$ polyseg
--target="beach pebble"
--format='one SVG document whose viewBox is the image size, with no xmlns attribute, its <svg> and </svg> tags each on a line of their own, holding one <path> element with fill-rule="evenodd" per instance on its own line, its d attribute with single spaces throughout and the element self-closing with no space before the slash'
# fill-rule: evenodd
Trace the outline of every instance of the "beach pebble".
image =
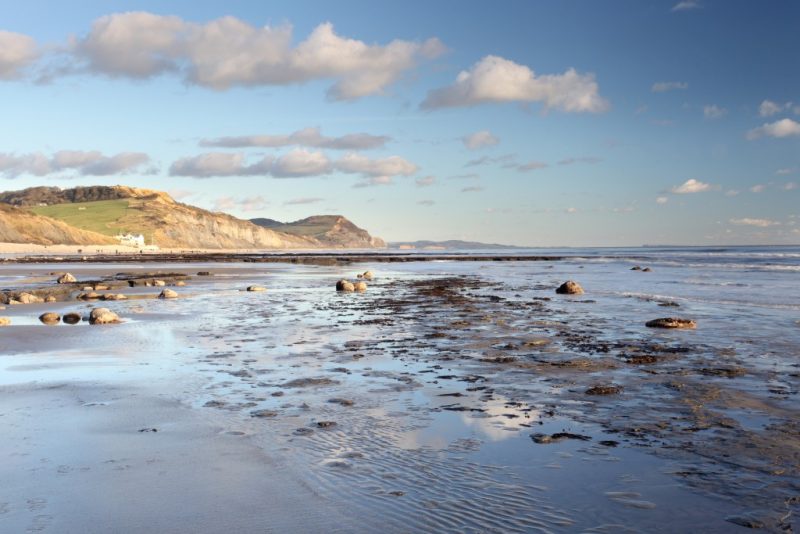
<svg viewBox="0 0 800 534">
<path fill-rule="evenodd" d="M 76 312 L 70 312 L 61 317 L 64 323 L 73 325 L 79 323 L 82 319 L 80 314 Z"/>
<path fill-rule="evenodd" d="M 583 294 L 584 292 L 583 288 L 576 282 L 571 280 L 568 280 L 556 289 L 556 294 Z"/>
<path fill-rule="evenodd" d="M 159 294 L 158 298 L 161 299 L 168 299 L 177 298 L 178 296 L 177 292 L 173 290 L 169 289 L 165 289 Z"/>
<path fill-rule="evenodd" d="M 645 324 L 646 327 L 657 328 L 680 329 L 692 329 L 696 328 L 696 323 L 694 320 L 670 317 L 668 318 L 660 318 L 649 321 Z"/>
<path fill-rule="evenodd" d="M 352 292 L 356 290 L 354 284 L 346 280 L 342 279 L 336 283 L 336 290 L 343 292 Z"/>
<path fill-rule="evenodd" d="M 82 300 L 94 300 L 98 299 L 102 296 L 101 295 L 95 292 L 91 291 L 89 292 L 85 292 L 78 295 L 77 299 Z"/>
<path fill-rule="evenodd" d="M 365 271 L 361 276 L 363 279 L 368 280 L 372 280 L 374 276 L 373 272 L 371 271 Z"/>
<path fill-rule="evenodd" d="M 73 283 L 77 282 L 76 278 L 71 274 L 69 273 L 64 273 L 64 274 L 59 277 L 58 276 L 57 283 L 60 284 Z"/>
<path fill-rule="evenodd" d="M 0 326 L 8 326 L 12 323 L 11 322 L 10 318 L 6 317 L 0 317 Z"/>
<path fill-rule="evenodd" d="M 60 322 L 61 318 L 57 313 L 53 312 L 46 312 L 39 316 L 39 319 L 43 324 L 52 325 L 56 324 Z"/>
<path fill-rule="evenodd" d="M 93 325 L 100 324 L 112 324 L 121 322 L 119 317 L 117 314 L 106 308 L 96 308 L 91 311 L 89 318 L 89 322 Z"/>
<path fill-rule="evenodd" d="M 248 286 L 246 290 L 249 292 L 261 292 L 266 291 L 266 288 L 262 286 L 254 285 L 250 285 L 252 286 Z"/>
<path fill-rule="evenodd" d="M 366 291 L 367 287 L 366 283 L 362 281 L 358 281 L 353 284 L 353 286 L 355 291 L 362 292 Z"/>
<path fill-rule="evenodd" d="M 181 287 L 186 286 L 186 285 L 185 281 L 181 280 L 179 280 L 175 282 L 175 286 Z"/>
<path fill-rule="evenodd" d="M 53 295 L 49 295 L 44 299 L 46 303 L 56 302 L 57 299 Z"/>
<path fill-rule="evenodd" d="M 166 282 L 162 280 L 154 280 L 153 283 L 153 285 L 157 287 L 161 287 L 166 286 Z"/>
<path fill-rule="evenodd" d="M 127 297 L 123 294 L 107 294 L 102 296 L 102 300 L 107 301 L 127 300 Z"/>
</svg>

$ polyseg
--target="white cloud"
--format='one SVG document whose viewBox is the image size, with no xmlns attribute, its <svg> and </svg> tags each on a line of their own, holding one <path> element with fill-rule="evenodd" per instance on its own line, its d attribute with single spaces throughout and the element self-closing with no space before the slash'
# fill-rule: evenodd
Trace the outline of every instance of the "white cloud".
<svg viewBox="0 0 800 534">
<path fill-rule="evenodd" d="M 763 192 L 766 188 L 766 185 L 762 184 L 757 184 L 753 186 L 748 189 L 753 193 L 759 193 Z"/>
<path fill-rule="evenodd" d="M 382 176 L 408 176 L 417 172 L 418 168 L 416 165 L 401 157 L 397 156 L 391 156 L 386 158 L 373 160 L 359 154 L 353 153 L 349 153 L 340 158 L 335 164 L 336 170 L 347 173 L 355 173 L 373 177 Z"/>
<path fill-rule="evenodd" d="M 201 140 L 200 146 L 232 148 L 302 146 L 312 148 L 320 148 L 340 150 L 364 150 L 384 147 L 391 138 L 387 136 L 378 136 L 365 133 L 348 134 L 338 137 L 331 137 L 323 136 L 319 128 L 306 128 L 287 135 L 260 135 L 225 137 Z"/>
<path fill-rule="evenodd" d="M 775 174 L 778 175 L 788 175 L 792 174 L 797 170 L 794 168 L 783 168 L 776 170 Z"/>
<path fill-rule="evenodd" d="M 236 202 L 234 198 L 229 196 L 216 198 L 213 205 L 213 211 L 226 211 L 234 209 L 236 206 Z"/>
<path fill-rule="evenodd" d="M 703 109 L 703 113 L 705 118 L 710 119 L 718 119 L 723 117 L 729 113 L 727 109 L 719 107 L 716 105 L 706 105 Z"/>
<path fill-rule="evenodd" d="M 297 148 L 290 151 L 273 162 L 268 171 L 273 176 L 279 178 L 292 178 L 314 176 L 329 174 L 332 170 L 332 166 L 330 160 L 321 152 L 315 152 L 304 149 Z"/>
<path fill-rule="evenodd" d="M 782 111 L 783 106 L 769 100 L 763 100 L 759 107 L 759 115 L 762 117 L 768 117 L 776 114 Z"/>
<path fill-rule="evenodd" d="M 484 188 L 480 186 L 469 186 L 461 189 L 462 194 L 463 193 L 474 192 L 478 192 L 483 191 Z"/>
<path fill-rule="evenodd" d="M 322 152 L 296 148 L 277 158 L 268 155 L 252 164 L 247 163 L 243 153 L 207 153 L 192 157 L 182 158 L 174 162 L 170 168 L 170 175 L 200 178 L 234 176 L 271 176 L 277 178 L 294 178 L 324 176 L 336 171 L 351 174 L 358 174 L 367 180 L 365 185 L 390 185 L 392 176 L 410 176 L 419 170 L 416 165 L 396 155 L 381 159 L 371 159 L 356 153 L 348 153 L 338 160 L 332 161 Z"/>
<path fill-rule="evenodd" d="M 787 191 L 798 189 L 798 184 L 795 182 L 788 182 L 783 185 L 783 189 Z"/>
<path fill-rule="evenodd" d="M 742 218 L 738 219 L 731 219 L 728 221 L 732 224 L 737 225 L 751 226 L 763 228 L 780 225 L 781 223 L 777 221 L 767 219 L 753 218 Z"/>
<path fill-rule="evenodd" d="M 682 0 L 672 7 L 671 11 L 675 12 L 682 11 L 686 11 L 700 8 L 702 7 L 697 0 Z"/>
<path fill-rule="evenodd" d="M 426 109 L 473 106 L 484 103 L 521 102 L 541 102 L 546 109 L 556 109 L 568 112 L 603 112 L 609 108 L 608 102 L 598 94 L 598 86 L 593 74 L 580 74 L 572 68 L 560 74 L 538 76 L 528 67 L 500 57 L 488 55 L 472 66 L 470 70 L 460 72 L 452 85 L 430 91 L 421 106 Z"/>
<path fill-rule="evenodd" d="M 384 176 L 375 176 L 363 179 L 363 180 L 353 185 L 354 188 L 360 188 L 376 186 L 384 186 L 393 185 L 393 180 L 391 176 L 382 175 Z"/>
<path fill-rule="evenodd" d="M 478 149 L 496 145 L 499 143 L 499 139 L 487 130 L 482 130 L 466 136 L 462 138 L 462 141 L 467 148 L 471 150 L 476 150 Z"/>
<path fill-rule="evenodd" d="M 729 197 L 733 197 L 739 195 L 741 191 L 732 189 L 725 192 L 725 196 Z"/>
<path fill-rule="evenodd" d="M 233 197 L 229 196 L 222 197 L 215 199 L 212 210 L 225 212 L 233 210 L 238 210 L 244 212 L 248 212 L 261 211 L 269 204 L 261 195 L 235 199 Z"/>
<path fill-rule="evenodd" d="M 18 155 L 11 153 L 0 153 L 0 175 L 6 178 L 14 178 L 21 175 L 45 176 L 64 171 L 73 171 L 82 176 L 105 176 L 116 175 L 127 172 L 142 172 L 141 167 L 150 161 L 150 157 L 143 153 L 135 152 L 125 152 L 110 156 L 106 156 L 98 151 L 58 151 L 49 157 L 40 152 Z"/>
<path fill-rule="evenodd" d="M 747 132 L 746 136 L 748 140 L 752 140 L 766 136 L 780 138 L 797 135 L 800 135 L 800 123 L 794 121 L 785 117 L 784 119 L 771 123 L 765 123 L 761 126 L 753 129 Z"/>
<path fill-rule="evenodd" d="M 427 206 L 431 206 L 435 205 L 435 201 L 431 200 L 420 200 L 416 202 L 418 205 Z"/>
<path fill-rule="evenodd" d="M 432 185 L 436 182 L 436 178 L 433 176 L 424 176 L 426 177 L 421 177 L 416 179 L 416 185 L 419 187 L 427 187 Z"/>
<path fill-rule="evenodd" d="M 652 85 L 651 90 L 653 92 L 666 92 L 674 90 L 683 90 L 688 89 L 688 82 L 674 82 L 657 82 Z"/>
<path fill-rule="evenodd" d="M 285 202 L 284 201 L 284 205 L 304 205 L 322 202 L 325 199 L 317 197 L 301 197 L 299 198 L 291 199 Z"/>
<path fill-rule="evenodd" d="M 38 56 L 38 51 L 36 43 L 31 37 L 16 33 L 0 30 L 0 80 L 8 80 L 20 77 L 23 69 L 35 61 Z"/>
<path fill-rule="evenodd" d="M 578 212 L 578 209 L 574 207 L 569 207 L 569 208 L 564 209 L 565 213 L 571 214 L 574 214 Z"/>
<path fill-rule="evenodd" d="M 679 186 L 674 187 L 670 189 L 670 192 L 676 194 L 688 194 L 704 192 L 712 190 L 715 187 L 710 184 L 699 181 L 695 179 L 689 179 Z"/>
<path fill-rule="evenodd" d="M 662 205 L 668 203 L 669 199 L 669 197 L 665 196 L 660 196 L 656 198 L 656 203 Z"/>
<path fill-rule="evenodd" d="M 223 17 L 204 24 L 189 22 L 175 16 L 165 16 L 144 12 L 130 12 L 107 15 L 96 19 L 87 35 L 74 41 L 72 51 L 85 71 L 103 75 L 144 79 L 171 72 L 180 74 L 186 82 L 218 90 L 224 90 L 236 86 L 286 85 L 320 79 L 335 80 L 327 93 L 333 100 L 349 100 L 380 93 L 423 60 L 435 57 L 444 52 L 444 46 L 435 38 L 421 43 L 395 40 L 385 45 L 370 45 L 358 40 L 345 38 L 336 34 L 331 23 L 324 23 L 316 27 L 306 39 L 292 48 L 293 29 L 290 25 L 256 27 L 232 16 Z"/>
</svg>

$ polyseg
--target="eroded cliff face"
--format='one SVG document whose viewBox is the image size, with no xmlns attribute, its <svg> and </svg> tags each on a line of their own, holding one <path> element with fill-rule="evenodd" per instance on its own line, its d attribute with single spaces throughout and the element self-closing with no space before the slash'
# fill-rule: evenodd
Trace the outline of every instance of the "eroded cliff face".
<svg viewBox="0 0 800 534">
<path fill-rule="evenodd" d="M 331 215 L 329 216 L 313 216 L 289 223 L 281 223 L 268 219 L 253 219 L 252 221 L 264 227 L 294 235 L 311 237 L 320 243 L 320 246 L 331 248 L 385 248 L 386 244 L 382 239 L 372 236 L 365 230 L 357 226 L 345 217 L 340 215 Z"/>
<path fill-rule="evenodd" d="M 81 230 L 54 219 L 35 215 L 23 209 L 0 204 L 0 242 L 45 245 L 65 244 L 70 245 L 88 245 L 117 244 L 116 240 L 98 233 Z"/>
</svg>

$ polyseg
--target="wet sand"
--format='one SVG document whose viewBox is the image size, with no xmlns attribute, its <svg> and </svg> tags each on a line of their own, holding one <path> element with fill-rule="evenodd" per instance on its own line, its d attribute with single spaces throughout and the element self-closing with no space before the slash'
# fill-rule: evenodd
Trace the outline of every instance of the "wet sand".
<svg viewBox="0 0 800 534">
<path fill-rule="evenodd" d="M 12 326 L 1 329 L 0 403 L 9 438 L 4 447 L 3 479 L 13 481 L 0 509 L 0 530 L 105 531 L 115 529 L 201 532 L 270 530 L 309 531 L 432 531 L 731 531 L 757 526 L 773 532 L 790 529 L 797 506 L 800 445 L 796 402 L 797 366 L 780 369 L 704 340 L 697 332 L 656 332 L 605 311 L 602 295 L 557 296 L 558 265 L 538 264 L 536 276 L 493 276 L 469 265 L 383 267 L 378 262 L 355 265 L 205 265 L 212 276 L 196 276 L 200 267 L 169 264 L 168 272 L 188 275 L 176 301 L 156 301 L 157 288 L 140 285 L 111 291 L 128 293 L 130 301 L 91 303 L 75 301 L 69 292 L 57 303 L 9 306 L 0 315 L 12 317 Z M 81 265 L 4 266 L 4 286 L 18 290 L 46 286 L 52 271 L 69 270 L 82 281 L 110 278 L 131 266 Z M 118 325 L 43 326 L 35 319 L 42 311 L 86 311 L 96 304 L 113 308 L 126 321 Z M 336 294 L 334 281 L 370 268 L 379 274 L 364 294 Z M 652 314 L 664 312 L 657 302 L 632 302 L 626 306 Z M 157 274 L 146 264 L 135 269 L 140 280 Z M 268 287 L 265 293 L 243 292 L 252 282 Z M 695 310 L 680 310 L 701 318 L 700 328 L 713 319 Z"/>
</svg>

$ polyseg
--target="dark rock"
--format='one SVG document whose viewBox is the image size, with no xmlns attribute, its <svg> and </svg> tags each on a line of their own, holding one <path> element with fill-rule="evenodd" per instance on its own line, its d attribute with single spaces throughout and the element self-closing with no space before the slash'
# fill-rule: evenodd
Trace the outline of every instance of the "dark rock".
<svg viewBox="0 0 800 534">
<path fill-rule="evenodd" d="M 590 395 L 612 395 L 621 393 L 623 387 L 614 385 L 600 385 L 598 386 L 594 386 L 585 391 L 585 394 Z"/>
<path fill-rule="evenodd" d="M 530 435 L 531 439 L 538 444 L 548 444 L 570 439 L 585 441 L 591 440 L 591 437 L 583 435 L 565 432 L 560 432 L 549 435 L 539 433 Z"/>
<path fill-rule="evenodd" d="M 647 327 L 656 328 L 679 329 L 692 329 L 696 328 L 696 323 L 694 320 L 670 317 L 668 318 L 660 318 L 649 321 L 644 325 Z"/>
<path fill-rule="evenodd" d="M 63 322 L 67 324 L 74 325 L 80 322 L 82 318 L 80 314 L 76 312 L 69 312 L 62 317 Z"/>
<path fill-rule="evenodd" d="M 571 280 L 568 280 L 556 289 L 556 294 L 583 294 L 584 292 L 583 288 L 576 282 Z"/>
</svg>

